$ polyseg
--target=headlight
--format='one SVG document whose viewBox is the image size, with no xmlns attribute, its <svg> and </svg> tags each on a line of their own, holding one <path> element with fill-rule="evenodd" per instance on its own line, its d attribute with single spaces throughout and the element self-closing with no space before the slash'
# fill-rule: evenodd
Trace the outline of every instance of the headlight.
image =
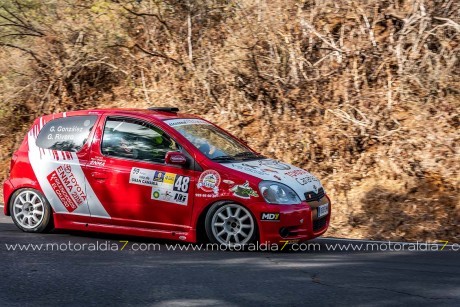
<svg viewBox="0 0 460 307">
<path fill-rule="evenodd" d="M 263 197 L 267 203 L 274 204 L 289 205 L 296 204 L 300 204 L 301 201 L 297 194 L 289 187 L 283 184 L 275 182 L 269 181 L 262 181 L 259 185 L 259 189 Z"/>
</svg>

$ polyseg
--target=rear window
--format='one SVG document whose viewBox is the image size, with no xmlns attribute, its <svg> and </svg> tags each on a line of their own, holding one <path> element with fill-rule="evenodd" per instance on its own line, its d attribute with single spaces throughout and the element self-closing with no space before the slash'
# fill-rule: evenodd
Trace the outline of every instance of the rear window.
<svg viewBox="0 0 460 307">
<path fill-rule="evenodd" d="M 86 142 L 87 139 L 97 120 L 97 116 L 74 116 L 72 117 L 66 117 L 53 120 L 46 124 L 41 130 L 37 138 L 36 145 L 41 148 L 61 151 L 74 152 L 78 152 Z"/>
</svg>

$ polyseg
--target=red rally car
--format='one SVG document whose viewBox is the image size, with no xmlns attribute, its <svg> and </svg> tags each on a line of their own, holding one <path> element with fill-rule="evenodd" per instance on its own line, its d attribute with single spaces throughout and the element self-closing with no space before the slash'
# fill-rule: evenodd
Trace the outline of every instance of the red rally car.
<svg viewBox="0 0 460 307">
<path fill-rule="evenodd" d="M 178 114 L 178 108 L 152 108 L 150 109 L 116 109 L 76 111 L 44 116 L 36 120 L 18 150 L 13 154 L 9 178 L 4 183 L 4 213 L 11 216 L 17 227 L 26 232 L 43 232 L 53 228 L 145 236 L 193 242 L 205 235 L 211 242 L 223 244 L 272 243 L 309 240 L 323 234 L 329 226 L 331 208 L 330 201 L 318 179 L 303 169 L 265 157 L 255 152 L 239 139 L 213 124 L 197 116 Z"/>
</svg>

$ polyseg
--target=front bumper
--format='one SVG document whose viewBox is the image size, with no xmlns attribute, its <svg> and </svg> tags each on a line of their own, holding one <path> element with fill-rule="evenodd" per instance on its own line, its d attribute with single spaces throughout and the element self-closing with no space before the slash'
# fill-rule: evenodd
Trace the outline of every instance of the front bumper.
<svg viewBox="0 0 460 307">
<path fill-rule="evenodd" d="M 293 243 L 303 241 L 310 240 L 319 236 L 326 232 L 329 226 L 331 211 L 331 203 L 329 197 L 325 196 L 318 201 L 312 202 L 302 202 L 301 204 L 288 206 L 284 205 L 271 205 L 264 202 L 255 204 L 253 208 L 257 208 L 257 210 L 253 210 L 256 218 L 259 229 L 259 241 L 263 244 L 282 244 L 288 242 Z M 317 207 L 329 202 L 329 213 L 318 220 L 317 216 Z M 271 220 L 267 220 L 267 217 L 271 217 Z"/>
</svg>

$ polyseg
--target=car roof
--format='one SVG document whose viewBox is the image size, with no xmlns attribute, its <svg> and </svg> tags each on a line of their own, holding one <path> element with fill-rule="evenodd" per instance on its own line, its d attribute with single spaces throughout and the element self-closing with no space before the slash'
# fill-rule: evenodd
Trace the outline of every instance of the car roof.
<svg viewBox="0 0 460 307">
<path fill-rule="evenodd" d="M 74 111 L 62 112 L 63 116 L 75 116 L 82 115 L 95 114 L 100 115 L 108 113 L 109 115 L 130 116 L 141 116 L 145 118 L 149 118 L 158 120 L 162 120 L 184 118 L 201 118 L 197 116 L 189 114 L 155 110 L 144 109 L 128 108 L 113 108 L 109 109 L 93 109 Z"/>
</svg>

